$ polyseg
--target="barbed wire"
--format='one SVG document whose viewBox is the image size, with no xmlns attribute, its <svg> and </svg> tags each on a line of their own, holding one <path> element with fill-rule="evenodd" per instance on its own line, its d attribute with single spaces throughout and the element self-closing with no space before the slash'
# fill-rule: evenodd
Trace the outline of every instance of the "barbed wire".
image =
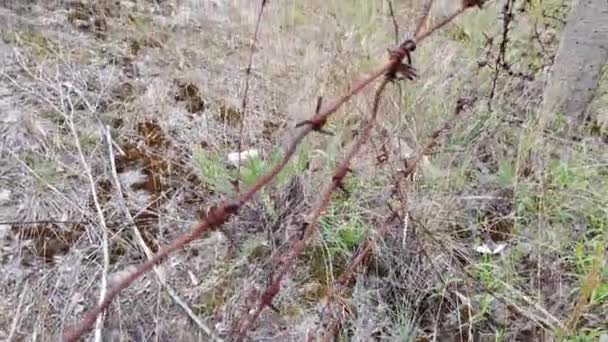
<svg viewBox="0 0 608 342">
<path fill-rule="evenodd" d="M 413 38 L 405 40 L 396 47 L 390 50 L 388 60 L 376 68 L 367 76 L 352 84 L 347 92 L 325 107 L 320 100 L 314 115 L 309 119 L 297 124 L 298 131 L 285 151 L 281 160 L 270 170 L 259 178 L 250 189 L 209 208 L 206 217 L 195 223 L 189 232 L 185 232 L 167 245 L 161 247 L 150 259 L 136 267 L 134 271 L 108 289 L 104 298 L 94 307 L 85 313 L 80 322 L 64 334 L 64 341 L 76 341 L 88 331 L 96 320 L 97 316 L 106 310 L 117 295 L 140 277 L 164 260 L 167 256 L 200 237 L 205 232 L 217 229 L 227 222 L 245 204 L 254 198 L 257 193 L 274 179 L 284 168 L 292 158 L 303 139 L 313 132 L 328 134 L 324 127 L 329 118 L 354 96 L 358 94 L 379 78 L 383 78 L 375 94 L 372 113 L 358 139 L 351 147 L 343 161 L 336 167 L 333 177 L 311 210 L 308 219 L 308 224 L 301 240 L 296 241 L 281 259 L 283 264 L 275 269 L 281 270 L 261 295 L 257 303 L 257 308 L 251 313 L 247 312 L 236 336 L 239 340 L 246 334 L 264 308 L 268 306 L 279 291 L 281 280 L 290 271 L 294 258 L 300 254 L 316 231 L 316 221 L 330 201 L 332 192 L 341 187 L 348 172 L 350 161 L 358 154 L 362 146 L 368 139 L 375 122 L 376 115 L 382 94 L 388 83 L 398 79 L 414 79 L 416 75 L 411 65 L 411 53 L 415 50 L 417 45 L 470 8 L 483 5 L 484 0 L 463 0 L 460 9 L 425 30 L 423 24 L 419 25 Z M 427 21 L 429 8 L 421 20 Z M 414 162 L 411 167 L 415 167 L 418 162 Z M 407 58 L 407 64 L 402 61 Z"/>
</svg>

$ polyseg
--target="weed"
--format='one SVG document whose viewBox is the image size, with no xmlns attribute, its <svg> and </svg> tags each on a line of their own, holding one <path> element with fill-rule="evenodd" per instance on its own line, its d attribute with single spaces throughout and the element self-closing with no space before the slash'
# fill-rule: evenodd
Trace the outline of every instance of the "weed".
<svg viewBox="0 0 608 342">
<path fill-rule="evenodd" d="M 50 58 L 55 55 L 58 50 L 58 46 L 56 42 L 44 34 L 33 29 L 28 29 L 15 33 L 15 41 L 16 45 L 25 48 L 30 49 L 32 55 L 41 60 Z"/>
<path fill-rule="evenodd" d="M 207 151 L 198 146 L 194 146 L 192 158 L 202 180 L 209 185 L 214 191 L 225 194 L 232 193 L 234 188 L 231 184 L 237 178 L 237 171 L 233 169 L 228 168 L 225 159 L 217 152 Z M 250 187 L 282 157 L 280 149 L 275 149 L 270 154 L 268 160 L 264 160 L 258 155 L 244 160 L 240 172 L 240 180 L 246 187 Z M 299 174 L 304 171 L 308 163 L 308 158 L 305 152 L 300 151 L 297 155 L 277 176 L 275 180 L 275 185 L 279 186 L 283 186 L 295 175 Z"/>
<path fill-rule="evenodd" d="M 500 160 L 499 163 L 497 175 L 499 185 L 504 188 L 511 188 L 515 181 L 515 166 L 512 161 L 508 160 Z"/>
<path fill-rule="evenodd" d="M 600 336 L 600 332 L 595 330 L 589 330 L 585 331 L 581 331 L 575 334 L 567 337 L 566 341 L 571 342 L 595 342 L 599 340 Z"/>
<path fill-rule="evenodd" d="M 319 221 L 320 230 L 328 250 L 333 256 L 337 255 L 348 256 L 352 253 L 370 231 L 367 221 L 362 213 L 362 209 L 354 198 L 357 198 L 357 193 L 362 193 L 362 188 L 357 189 L 356 182 L 351 182 L 348 189 L 350 194 L 346 197 L 337 196 L 333 203 L 328 207 L 324 215 Z"/>
<path fill-rule="evenodd" d="M 477 262 L 474 266 L 475 273 L 480 282 L 484 285 L 484 287 L 494 291 L 499 290 L 501 286 L 500 277 L 499 273 L 500 269 L 491 258 L 491 257 L 487 255 L 483 255 Z"/>
<path fill-rule="evenodd" d="M 46 188 L 46 184 L 55 184 L 61 179 L 61 175 L 58 169 L 58 165 L 53 160 L 38 154 L 32 153 L 24 157 L 25 164 L 37 175 L 36 179 L 38 184 L 44 188 Z"/>
<path fill-rule="evenodd" d="M 201 180 L 210 186 L 212 190 L 220 193 L 227 194 L 232 192 L 232 188 L 230 182 L 230 176 L 226 169 L 224 162 L 221 156 L 217 153 L 206 151 L 197 146 L 193 148 L 193 156 L 192 154 L 193 161 L 199 173 Z"/>
</svg>

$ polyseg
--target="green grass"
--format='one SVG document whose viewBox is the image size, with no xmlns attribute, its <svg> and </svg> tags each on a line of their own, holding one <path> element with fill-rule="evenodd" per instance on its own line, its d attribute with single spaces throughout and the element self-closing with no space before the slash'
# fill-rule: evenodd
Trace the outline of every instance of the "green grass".
<svg viewBox="0 0 608 342">
<path fill-rule="evenodd" d="M 251 187 L 263 175 L 270 171 L 282 158 L 282 152 L 277 149 L 271 152 L 267 160 L 263 159 L 259 156 L 247 159 L 239 170 L 228 168 L 223 156 L 219 151 L 208 151 L 196 146 L 193 149 L 192 158 L 193 162 L 197 169 L 201 180 L 208 184 L 214 191 L 224 194 L 233 194 L 233 188 L 229 181 L 236 179 L 238 174 L 240 181 L 247 187 Z M 293 176 L 303 172 L 308 162 L 308 155 L 305 150 L 300 149 L 273 181 L 275 185 L 282 186 L 286 184 Z"/>
<path fill-rule="evenodd" d="M 348 200 L 342 201 L 337 200 L 340 202 L 331 204 L 324 215 L 319 220 L 319 225 L 323 239 L 327 245 L 329 250 L 333 254 L 342 254 L 346 256 L 350 255 L 356 248 L 368 233 L 369 227 L 359 208 L 355 204 Z"/>
<path fill-rule="evenodd" d="M 193 162 L 197 168 L 201 180 L 210 186 L 212 190 L 220 193 L 227 194 L 232 193 L 232 189 L 230 185 L 230 173 L 226 168 L 223 160 L 219 153 L 206 151 L 199 147 L 195 147 L 193 150 Z"/>
<path fill-rule="evenodd" d="M 55 184 L 61 180 L 62 176 L 58 171 L 57 167 L 58 167 L 57 163 L 52 159 L 32 152 L 25 156 L 24 161 L 27 166 L 31 169 L 36 176 L 37 184 L 46 189 L 46 184 Z"/>
<path fill-rule="evenodd" d="M 17 31 L 14 35 L 14 41 L 17 46 L 31 50 L 30 51 L 31 55 L 40 60 L 45 60 L 55 56 L 59 50 L 58 45 L 54 40 L 41 32 L 31 29 L 25 29 L 21 31 Z"/>
</svg>

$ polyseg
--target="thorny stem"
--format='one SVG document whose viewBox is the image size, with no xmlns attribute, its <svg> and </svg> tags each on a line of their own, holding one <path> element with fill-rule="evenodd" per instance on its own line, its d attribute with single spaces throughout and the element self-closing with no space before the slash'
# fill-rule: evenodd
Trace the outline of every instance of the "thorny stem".
<svg viewBox="0 0 608 342">
<path fill-rule="evenodd" d="M 492 101 L 495 95 L 500 69 L 501 67 L 505 67 L 507 65 L 506 60 L 506 52 L 508 41 L 509 29 L 510 24 L 513 19 L 514 0 L 505 0 L 505 3 L 503 7 L 503 27 L 502 38 L 499 53 L 496 59 L 495 64 L 495 71 L 493 77 L 491 90 L 488 101 L 488 109 L 491 110 L 492 108 Z"/>
</svg>

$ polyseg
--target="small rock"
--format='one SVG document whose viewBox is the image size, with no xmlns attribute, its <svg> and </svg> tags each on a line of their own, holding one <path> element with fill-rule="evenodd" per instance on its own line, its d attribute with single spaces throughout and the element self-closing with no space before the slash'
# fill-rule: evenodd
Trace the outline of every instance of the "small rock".
<svg viewBox="0 0 608 342">
<path fill-rule="evenodd" d="M 243 151 L 240 155 L 241 162 L 245 162 L 250 159 L 257 157 L 259 155 L 259 151 L 257 149 L 253 149 L 251 150 Z M 228 161 L 231 166 L 238 167 L 239 161 L 239 153 L 237 152 L 232 152 L 234 153 L 229 153 L 227 157 Z"/>
<path fill-rule="evenodd" d="M 487 254 L 494 255 L 499 254 L 505 249 L 507 245 L 504 243 L 495 244 L 489 245 L 484 243 L 484 244 L 475 247 L 475 251 L 481 254 Z"/>
<path fill-rule="evenodd" d="M 187 273 L 190 279 L 191 284 L 192 286 L 196 286 L 201 283 L 200 282 L 200 281 L 192 271 L 188 270 Z"/>
<path fill-rule="evenodd" d="M 11 192 L 10 190 L 6 189 L 0 191 L 0 203 L 4 203 L 9 201 L 10 200 Z"/>
<path fill-rule="evenodd" d="M 0 225 L 0 239 L 2 239 L 6 236 L 7 236 L 10 231 L 11 226 L 9 225 Z"/>
<path fill-rule="evenodd" d="M 509 311 L 505 304 L 494 298 L 492 298 L 490 302 L 490 310 L 489 314 L 496 324 L 502 326 L 508 326 L 509 322 Z"/>
<path fill-rule="evenodd" d="M 122 270 L 109 275 L 108 278 L 108 285 L 113 287 L 114 286 L 123 280 L 127 278 L 130 274 L 136 270 L 135 266 L 131 265 Z"/>
</svg>

